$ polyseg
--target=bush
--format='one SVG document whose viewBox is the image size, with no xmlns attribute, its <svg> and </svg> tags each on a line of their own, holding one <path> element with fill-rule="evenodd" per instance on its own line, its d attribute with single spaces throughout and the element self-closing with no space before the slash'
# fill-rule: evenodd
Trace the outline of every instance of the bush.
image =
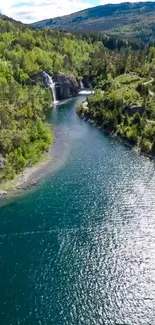
<svg viewBox="0 0 155 325">
<path fill-rule="evenodd" d="M 151 152 L 152 146 L 151 142 L 148 140 L 144 138 L 143 137 L 140 143 L 141 150 L 144 152 L 148 152 L 147 153 Z"/>
</svg>

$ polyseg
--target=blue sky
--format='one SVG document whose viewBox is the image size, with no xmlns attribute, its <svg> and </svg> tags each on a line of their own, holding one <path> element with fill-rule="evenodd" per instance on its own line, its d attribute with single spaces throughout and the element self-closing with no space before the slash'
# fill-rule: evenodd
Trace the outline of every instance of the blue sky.
<svg viewBox="0 0 155 325">
<path fill-rule="evenodd" d="M 86 8 L 103 4 L 110 3 L 119 3 L 125 1 L 117 0 L 108 0 L 110 1 L 102 0 L 0 0 L 0 12 L 5 14 L 13 18 L 21 21 L 27 23 L 45 19 L 72 13 Z M 137 2 L 134 0 L 129 0 L 132 2 Z M 139 1 L 143 3 L 143 0 Z"/>
</svg>

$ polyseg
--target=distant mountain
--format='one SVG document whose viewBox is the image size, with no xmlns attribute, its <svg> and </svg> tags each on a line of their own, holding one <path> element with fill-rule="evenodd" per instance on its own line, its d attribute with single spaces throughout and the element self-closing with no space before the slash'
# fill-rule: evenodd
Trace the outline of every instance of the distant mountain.
<svg viewBox="0 0 155 325">
<path fill-rule="evenodd" d="M 43 28 L 48 28 L 84 33 L 104 32 L 125 37 L 134 37 L 139 38 L 146 42 L 152 40 L 150 39 L 155 39 L 155 2 L 153 1 L 151 2 L 142 2 L 132 3 L 128 2 L 119 4 L 109 4 L 95 7 L 91 8 L 78 12 L 68 15 L 51 19 L 40 21 L 32 24 L 32 26 L 38 29 Z"/>
</svg>

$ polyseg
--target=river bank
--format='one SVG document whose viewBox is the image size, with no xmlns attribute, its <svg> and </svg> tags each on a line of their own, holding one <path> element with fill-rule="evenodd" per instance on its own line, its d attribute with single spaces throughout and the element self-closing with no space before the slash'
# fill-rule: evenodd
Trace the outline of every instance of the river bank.
<svg viewBox="0 0 155 325">
<path fill-rule="evenodd" d="M 13 197 L 20 194 L 29 189 L 35 188 L 41 181 L 45 179 L 48 174 L 53 173 L 61 168 L 65 163 L 70 153 L 70 148 L 72 139 L 64 131 L 62 125 L 57 125 L 57 121 L 58 113 L 62 112 L 64 115 L 64 109 L 67 105 L 68 109 L 77 102 L 80 102 L 86 99 L 86 95 L 82 95 L 72 100 L 62 101 L 59 105 L 48 113 L 47 118 L 48 123 L 52 125 L 54 136 L 54 140 L 51 145 L 49 151 L 45 153 L 41 161 L 31 167 L 26 168 L 19 174 L 15 178 L 11 180 L 6 181 L 0 184 L 0 200 L 3 200 L 6 196 L 6 198 Z M 65 142 L 66 135 L 67 138 Z"/>
<path fill-rule="evenodd" d="M 20 191 L 36 185 L 42 177 L 42 176 L 45 172 L 51 163 L 53 159 L 52 154 L 52 150 L 53 144 L 52 144 L 49 151 L 43 155 L 43 157 L 41 161 L 31 167 L 26 167 L 22 172 L 17 175 L 16 175 L 14 179 L 5 181 L 0 184 L 0 196 L 8 196 L 13 194 L 14 193 L 15 194 Z"/>
<path fill-rule="evenodd" d="M 84 113 L 80 113 L 77 108 L 76 111 L 76 112 L 79 117 L 84 120 L 93 125 L 97 128 L 101 130 L 106 135 L 115 138 L 120 142 L 126 147 L 135 151 L 140 155 L 142 155 L 149 158 L 150 160 L 154 160 L 155 162 L 155 155 L 152 153 L 147 153 L 147 152 L 142 150 L 140 146 L 136 146 L 135 144 L 131 142 L 126 138 L 120 134 L 116 131 L 109 129 L 111 128 L 100 126 L 97 123 L 97 122 L 90 118 L 86 117 Z M 85 110 L 88 103 L 86 102 L 84 102 L 83 105 L 83 109 Z"/>
</svg>

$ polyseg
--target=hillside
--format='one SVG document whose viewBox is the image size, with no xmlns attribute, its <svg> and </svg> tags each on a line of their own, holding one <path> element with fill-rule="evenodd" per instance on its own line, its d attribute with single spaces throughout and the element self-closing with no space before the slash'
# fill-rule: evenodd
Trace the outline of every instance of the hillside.
<svg viewBox="0 0 155 325">
<path fill-rule="evenodd" d="M 68 33 L 56 31 L 37 31 L 29 28 L 2 15 L 0 17 L 0 182 L 4 182 L 8 179 L 12 178 L 26 167 L 30 166 L 37 162 L 42 158 L 42 154 L 49 149 L 52 139 L 52 133 L 51 129 L 45 122 L 45 116 L 46 110 L 50 107 L 52 100 L 52 95 L 49 89 L 45 87 L 44 83 L 41 79 L 42 72 L 45 71 L 50 74 L 62 73 L 73 75 L 75 79 L 83 73 L 90 56 L 98 49 L 98 45 L 89 43 Z"/>
<path fill-rule="evenodd" d="M 91 8 L 69 15 L 45 20 L 32 24 L 33 27 L 38 28 L 50 28 L 54 29 L 70 31 L 79 32 L 104 32 L 120 36 L 120 34 L 124 37 L 132 38 L 134 37 L 139 38 L 146 42 L 154 39 L 155 23 L 155 2 L 142 2 L 132 3 L 126 2 L 128 3 L 114 4 L 110 4 Z"/>
<path fill-rule="evenodd" d="M 4 182 L 8 179 L 12 178 L 26 167 L 31 166 L 42 158 L 42 154 L 49 149 L 52 139 L 51 129 L 45 122 L 46 111 L 50 107 L 52 100 L 52 95 L 49 89 L 45 85 L 41 77 L 43 70 L 54 77 L 61 73 L 67 76 L 72 76 L 77 83 L 83 81 L 85 87 L 89 87 L 90 83 L 95 88 L 99 88 L 104 90 L 105 84 L 108 84 L 116 80 L 116 85 L 121 82 L 116 77 L 125 74 L 130 74 L 134 73 L 136 79 L 142 82 L 152 80 L 146 98 L 144 90 L 144 96 L 140 96 L 140 103 L 143 101 L 150 109 L 147 117 L 151 116 L 151 120 L 154 119 L 154 95 L 155 91 L 153 82 L 155 75 L 155 47 L 144 47 L 136 48 L 126 41 L 121 43 L 117 38 L 113 41 L 110 37 L 107 40 L 108 46 L 103 45 L 102 35 L 92 36 L 83 36 L 72 34 L 68 32 L 52 30 L 48 29 L 36 30 L 23 25 L 1 16 L 0 19 L 0 182 Z M 137 101 L 137 90 L 134 92 L 132 87 L 132 91 L 125 89 L 130 101 L 136 100 L 133 104 L 139 105 Z M 154 139 L 154 130 L 150 124 L 151 131 Z M 149 145 L 149 148 L 152 148 L 153 139 Z M 142 84 L 138 86 L 143 90 Z M 114 96 L 112 103 L 116 101 Z"/>
</svg>

